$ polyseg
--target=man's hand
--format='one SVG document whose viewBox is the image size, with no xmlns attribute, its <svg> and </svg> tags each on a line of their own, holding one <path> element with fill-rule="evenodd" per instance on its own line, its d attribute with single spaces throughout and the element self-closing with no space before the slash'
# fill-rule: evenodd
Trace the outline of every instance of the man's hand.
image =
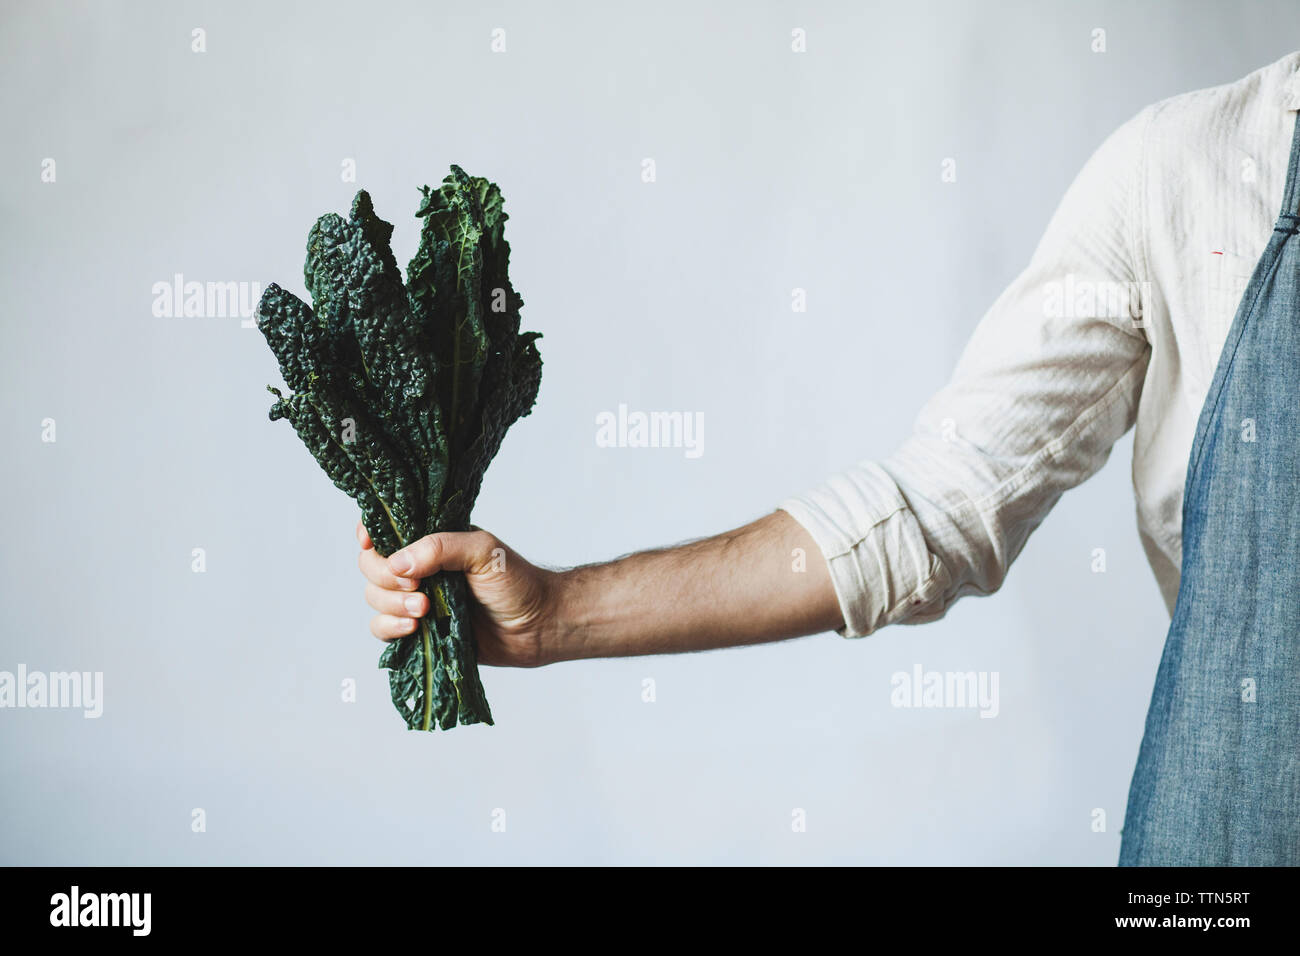
<svg viewBox="0 0 1300 956">
<path fill-rule="evenodd" d="M 420 581 L 440 570 L 464 571 L 475 602 L 473 622 L 480 664 L 528 667 L 552 662 L 558 642 L 543 639 L 546 627 L 554 620 L 553 596 L 556 573 L 535 567 L 485 531 L 437 533 L 423 537 L 385 559 L 379 555 L 361 522 L 355 530 L 361 547 L 359 566 L 368 583 L 365 590 L 366 602 L 379 613 L 371 621 L 371 632 L 382 641 L 391 641 L 412 633 L 430 609 L 430 599 L 418 589 Z"/>
<path fill-rule="evenodd" d="M 417 590 L 420 580 L 440 570 L 464 571 L 476 606 L 473 621 L 481 664 L 530 667 L 570 659 L 675 653 L 773 641 L 843 627 L 843 618 L 827 565 L 808 532 L 786 513 L 779 510 L 733 531 L 677 547 L 634 554 L 615 561 L 556 572 L 535 567 L 486 531 L 436 533 L 416 541 L 385 559 L 375 552 L 371 540 L 360 523 L 356 531 L 362 547 L 359 564 L 368 581 L 366 600 L 379 614 L 371 621 L 372 634 L 389 642 L 411 633 L 429 609 L 429 599 Z"/>
</svg>

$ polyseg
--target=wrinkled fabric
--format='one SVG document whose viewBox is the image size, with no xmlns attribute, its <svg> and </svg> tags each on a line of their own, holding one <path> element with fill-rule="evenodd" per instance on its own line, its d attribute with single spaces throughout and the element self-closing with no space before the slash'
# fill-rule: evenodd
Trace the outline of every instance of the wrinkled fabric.
<svg viewBox="0 0 1300 956">
<path fill-rule="evenodd" d="M 933 621 L 962 595 L 994 592 L 1031 534 L 1064 492 L 1101 469 L 1115 441 L 1135 426 L 1133 477 L 1139 533 L 1167 607 L 1173 611 L 1181 580 L 1183 486 L 1197 422 L 1242 293 L 1268 244 L 1281 203 L 1294 119 L 1300 104 L 1300 53 L 1294 53 L 1231 84 L 1172 97 L 1141 110 L 1106 139 L 1071 184 L 1025 269 L 983 315 L 948 384 L 923 407 L 910 437 L 889 458 L 861 463 L 778 505 L 808 529 L 828 563 L 849 638 L 867 635 L 887 624 Z"/>
<path fill-rule="evenodd" d="M 1267 247 L 1255 269 L 1229 333 L 1198 422 L 1187 472 L 1183 510 L 1181 583 L 1150 706 L 1122 833 L 1120 865 L 1300 865 L 1300 559 L 1300 260 L 1297 206 L 1300 163 L 1300 124 L 1296 124 L 1282 207 Z"/>
</svg>

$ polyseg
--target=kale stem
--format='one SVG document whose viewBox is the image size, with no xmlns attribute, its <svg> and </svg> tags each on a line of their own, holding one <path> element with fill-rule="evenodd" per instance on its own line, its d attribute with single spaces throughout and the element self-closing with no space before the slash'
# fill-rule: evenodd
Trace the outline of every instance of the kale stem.
<svg viewBox="0 0 1300 956">
<path fill-rule="evenodd" d="M 422 732 L 431 730 L 432 708 L 432 672 L 431 643 L 428 619 L 421 619 L 421 632 L 424 661 L 424 699 L 423 703 Z"/>
</svg>

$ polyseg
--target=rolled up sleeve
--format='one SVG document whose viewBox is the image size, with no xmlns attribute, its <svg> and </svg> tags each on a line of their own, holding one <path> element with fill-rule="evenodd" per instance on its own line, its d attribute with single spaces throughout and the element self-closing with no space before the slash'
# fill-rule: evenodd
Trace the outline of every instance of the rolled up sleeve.
<svg viewBox="0 0 1300 956">
<path fill-rule="evenodd" d="M 1027 539 L 1065 491 L 1090 477 L 1105 464 L 1114 443 L 1133 425 L 1150 351 L 1140 316 L 1155 293 L 1146 273 L 1142 193 L 1143 139 L 1154 107 L 1147 107 L 1115 131 L 1089 159 L 1063 197 L 1029 263 L 983 316 L 948 382 L 921 410 L 910 437 L 888 458 L 861 463 L 778 505 L 808 530 L 826 560 L 844 618 L 841 635 L 861 638 L 891 623 L 920 623 L 941 617 L 959 596 L 996 592 Z"/>
</svg>

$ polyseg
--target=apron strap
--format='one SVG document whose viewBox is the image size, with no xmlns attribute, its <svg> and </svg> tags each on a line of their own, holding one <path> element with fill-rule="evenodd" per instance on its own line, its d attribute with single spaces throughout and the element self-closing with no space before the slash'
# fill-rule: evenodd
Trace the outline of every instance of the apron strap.
<svg viewBox="0 0 1300 956">
<path fill-rule="evenodd" d="M 1285 184 L 1282 210 L 1275 230 L 1295 234 L 1300 223 L 1300 215 L 1296 215 L 1300 189 L 1300 111 L 1292 111 L 1296 119 L 1288 170 Z"/>
</svg>

